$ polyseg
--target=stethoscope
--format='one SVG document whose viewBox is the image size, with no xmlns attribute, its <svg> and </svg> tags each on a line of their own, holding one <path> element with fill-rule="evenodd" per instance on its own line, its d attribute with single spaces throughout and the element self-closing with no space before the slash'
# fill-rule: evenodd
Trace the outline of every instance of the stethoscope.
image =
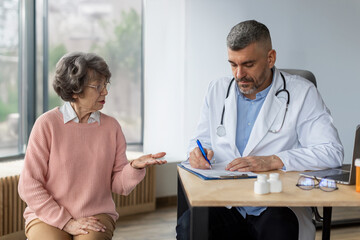
<svg viewBox="0 0 360 240">
<path fill-rule="evenodd" d="M 282 129 L 286 116 L 288 110 L 288 106 L 290 101 L 290 94 L 288 90 L 286 88 L 286 82 L 284 77 L 282 73 L 280 72 L 283 82 L 283 88 L 277 91 L 275 94 L 276 98 L 281 92 L 285 92 L 287 94 L 287 98 L 286 107 L 282 123 L 279 129 L 277 130 L 271 130 L 270 128 L 269 132 L 274 133 L 278 133 Z M 225 102 L 224 104 L 221 119 L 220 124 L 217 128 L 216 132 L 219 137 L 222 137 L 226 135 L 226 130 L 224 125 L 223 124 L 224 115 L 225 111 Z M 227 99 L 229 95 L 232 83 L 234 82 L 235 78 L 232 78 L 232 79 L 229 84 L 227 91 L 226 98 L 224 99 Z"/>
</svg>

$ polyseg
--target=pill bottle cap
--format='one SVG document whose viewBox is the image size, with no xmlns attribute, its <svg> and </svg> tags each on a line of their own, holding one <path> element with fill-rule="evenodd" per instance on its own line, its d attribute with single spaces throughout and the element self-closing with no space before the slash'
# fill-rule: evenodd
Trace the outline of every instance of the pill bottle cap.
<svg viewBox="0 0 360 240">
<path fill-rule="evenodd" d="M 257 179 L 257 180 L 261 182 L 265 182 L 267 179 L 267 175 L 265 174 L 258 174 Z"/>
<path fill-rule="evenodd" d="M 356 159 L 355 161 L 355 165 L 356 167 L 360 167 L 360 159 Z"/>
<path fill-rule="evenodd" d="M 276 180 L 279 179 L 279 173 L 270 173 L 269 175 L 270 179 Z"/>
</svg>

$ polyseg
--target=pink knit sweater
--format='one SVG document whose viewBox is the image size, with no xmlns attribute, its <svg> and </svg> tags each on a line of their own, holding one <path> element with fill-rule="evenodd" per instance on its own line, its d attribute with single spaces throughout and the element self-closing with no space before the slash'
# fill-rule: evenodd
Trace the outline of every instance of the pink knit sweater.
<svg viewBox="0 0 360 240">
<path fill-rule="evenodd" d="M 128 195 L 133 189 L 145 176 L 145 169 L 140 170 L 132 168 L 129 164 L 125 153 L 126 149 L 126 143 L 120 125 L 114 118 L 101 113 L 100 126 L 97 122 L 89 124 L 70 122 L 64 124 L 62 113 L 56 108 L 49 111 L 38 118 L 31 132 L 25 158 L 24 167 L 21 174 L 18 188 L 20 196 L 27 204 L 24 214 L 27 224 L 33 219 L 38 218 L 50 225 L 62 229 L 71 217 L 75 219 L 103 213 L 109 214 L 115 221 L 118 217 L 112 197 L 112 191 L 119 194 Z"/>
</svg>

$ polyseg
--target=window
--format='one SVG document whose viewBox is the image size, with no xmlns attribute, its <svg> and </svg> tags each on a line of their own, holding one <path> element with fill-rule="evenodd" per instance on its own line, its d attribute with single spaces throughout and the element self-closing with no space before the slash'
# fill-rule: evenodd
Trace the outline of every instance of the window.
<svg viewBox="0 0 360 240">
<path fill-rule="evenodd" d="M 52 88 L 52 82 L 57 61 L 66 53 L 73 51 L 93 52 L 103 57 L 109 65 L 112 74 L 110 91 L 103 112 L 114 117 L 120 122 L 128 144 L 141 145 L 143 140 L 143 117 L 142 26 L 142 0 L 126 0 L 122 1 L 112 0 L 97 1 L 89 0 L 78 1 L 64 0 L 51 1 L 47 0 L 0 0 L 0 155 L 0 159 L 4 159 L 10 156 L 18 156 L 24 153 L 24 147 L 35 119 L 43 112 L 63 104 Z M 32 69 L 26 69 L 31 62 L 35 62 Z"/>
<path fill-rule="evenodd" d="M 22 145 L 19 132 L 20 126 L 20 121 L 19 90 L 19 69 L 20 65 L 19 58 L 19 17 L 19 4 L 18 0 L 0 0 L 0 64 L 1 68 L 0 75 L 0 157 L 6 156 L 17 155 Z"/>
<path fill-rule="evenodd" d="M 48 77 L 48 93 L 49 109 L 63 104 L 52 88 L 52 82 L 57 61 L 66 53 L 72 51 L 93 52 L 103 57 L 108 64 L 112 73 L 111 84 L 110 91 L 103 112 L 114 117 L 119 121 L 121 125 L 128 143 L 142 143 L 142 137 L 142 27 L 142 0 L 132 0 L 120 1 L 116 0 L 96 1 L 91 0 L 78 2 L 70 0 L 48 1 L 48 57 L 48 68 L 49 72 Z"/>
</svg>

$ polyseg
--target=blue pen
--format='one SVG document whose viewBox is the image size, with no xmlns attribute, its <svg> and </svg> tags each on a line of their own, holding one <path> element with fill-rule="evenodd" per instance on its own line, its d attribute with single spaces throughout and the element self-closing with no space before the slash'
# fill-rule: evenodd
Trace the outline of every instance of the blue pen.
<svg viewBox="0 0 360 240">
<path fill-rule="evenodd" d="M 208 158 L 207 157 L 205 152 L 199 140 L 197 138 L 197 141 L 196 141 L 199 148 L 202 153 L 203 156 L 208 163 L 209 163 L 211 169 L 211 164 Z"/>
</svg>

